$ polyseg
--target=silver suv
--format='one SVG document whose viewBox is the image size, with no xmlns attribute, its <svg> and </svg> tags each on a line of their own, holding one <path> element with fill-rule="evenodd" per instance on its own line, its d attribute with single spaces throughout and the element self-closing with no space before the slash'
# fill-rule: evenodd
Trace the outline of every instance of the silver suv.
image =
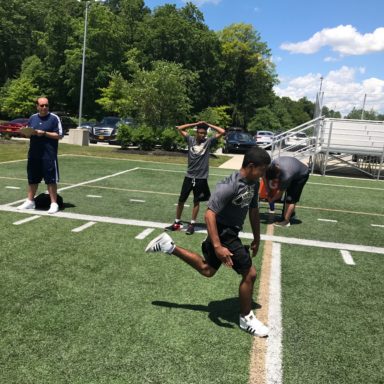
<svg viewBox="0 0 384 384">
<path fill-rule="evenodd" d="M 123 118 L 113 116 L 109 116 L 103 118 L 100 123 L 95 124 L 90 132 L 90 143 L 104 142 L 108 142 L 110 144 L 118 144 L 116 139 L 118 128 L 119 126 L 124 124 L 129 125 L 133 125 L 134 121 L 131 117 Z"/>
</svg>

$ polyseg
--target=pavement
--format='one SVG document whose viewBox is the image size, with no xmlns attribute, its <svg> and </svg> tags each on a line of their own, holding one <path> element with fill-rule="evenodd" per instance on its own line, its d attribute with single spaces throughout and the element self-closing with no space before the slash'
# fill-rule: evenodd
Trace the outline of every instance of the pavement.
<svg viewBox="0 0 384 384">
<path fill-rule="evenodd" d="M 241 168 L 244 156 L 243 154 L 234 154 L 229 156 L 228 155 L 229 159 L 228 160 L 219 166 L 219 168 L 227 169 L 238 170 Z"/>
</svg>

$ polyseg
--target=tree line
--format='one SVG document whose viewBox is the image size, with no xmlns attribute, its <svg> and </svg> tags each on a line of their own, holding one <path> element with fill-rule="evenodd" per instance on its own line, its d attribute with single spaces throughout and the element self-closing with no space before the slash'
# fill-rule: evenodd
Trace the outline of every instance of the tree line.
<svg viewBox="0 0 384 384">
<path fill-rule="evenodd" d="M 204 119 L 223 126 L 240 126 L 252 131 L 263 129 L 278 131 L 289 129 L 313 118 L 315 105 L 305 97 L 297 101 L 275 95 L 273 88 L 278 82 L 270 50 L 252 25 L 242 23 L 232 24 L 217 32 L 210 30 L 205 23 L 203 13 L 191 2 L 178 9 L 173 3 L 150 10 L 143 0 L 107 0 L 103 1 L 51 0 L 9 0 L 0 4 L 0 118 L 27 117 L 34 109 L 34 99 L 42 94 L 48 96 L 54 109 L 67 112 L 74 116 L 78 113 L 82 64 L 85 9 L 88 3 L 88 16 L 84 83 L 83 116 L 98 119 L 104 115 L 133 116 L 139 123 L 158 129 L 164 129 L 194 118 Z M 322 112 L 331 117 L 341 117 L 340 113 L 326 108 Z M 371 111 L 376 120 L 381 116 Z"/>
</svg>

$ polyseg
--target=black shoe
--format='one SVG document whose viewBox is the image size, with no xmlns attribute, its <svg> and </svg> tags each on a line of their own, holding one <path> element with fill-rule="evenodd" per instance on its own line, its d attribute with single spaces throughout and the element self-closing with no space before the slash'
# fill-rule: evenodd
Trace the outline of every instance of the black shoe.
<svg viewBox="0 0 384 384">
<path fill-rule="evenodd" d="M 195 231 L 194 224 L 189 224 L 187 229 L 186 232 L 187 235 L 191 235 L 194 234 Z"/>
<path fill-rule="evenodd" d="M 165 227 L 165 230 L 168 231 L 180 231 L 183 227 L 183 223 L 181 222 L 177 222 L 179 223 L 174 222 L 173 224 L 167 227 Z"/>
</svg>

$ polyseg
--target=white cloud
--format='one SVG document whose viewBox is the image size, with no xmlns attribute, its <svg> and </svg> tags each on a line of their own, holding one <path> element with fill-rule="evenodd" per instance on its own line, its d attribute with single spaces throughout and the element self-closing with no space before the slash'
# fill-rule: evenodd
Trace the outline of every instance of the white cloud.
<svg viewBox="0 0 384 384">
<path fill-rule="evenodd" d="M 357 74 L 364 74 L 365 69 L 343 66 L 337 70 L 334 70 L 323 76 L 322 84 L 322 92 L 324 92 L 324 103 L 328 108 L 340 111 L 342 115 L 346 115 L 354 108 L 361 109 L 365 100 L 365 109 L 370 110 L 372 109 L 380 113 L 384 113 L 384 80 L 376 78 L 368 78 L 359 82 L 355 79 Z M 280 96 L 286 96 L 296 100 L 306 96 L 310 101 L 315 102 L 317 93 L 319 92 L 322 74 L 317 73 L 310 73 L 306 75 L 289 79 L 280 79 L 281 82 L 275 89 L 276 94 Z"/>
<path fill-rule="evenodd" d="M 272 62 L 277 63 L 282 61 L 283 60 L 281 56 L 272 56 L 271 59 Z"/>
<path fill-rule="evenodd" d="M 220 3 L 222 1 L 220 0 L 183 0 L 184 3 L 191 2 L 197 5 L 197 6 L 201 6 L 205 4 L 211 4 L 216 5 Z"/>
<path fill-rule="evenodd" d="M 339 61 L 339 58 L 331 57 L 329 56 L 324 58 L 324 62 L 334 62 Z"/>
<path fill-rule="evenodd" d="M 360 55 L 384 51 L 384 27 L 377 28 L 371 33 L 361 34 L 352 25 L 340 25 L 334 28 L 326 28 L 316 33 L 310 38 L 308 40 L 295 43 L 283 43 L 280 47 L 281 49 L 286 50 L 292 53 L 312 54 L 318 52 L 322 47 L 329 46 L 336 52 L 342 55 Z"/>
</svg>

